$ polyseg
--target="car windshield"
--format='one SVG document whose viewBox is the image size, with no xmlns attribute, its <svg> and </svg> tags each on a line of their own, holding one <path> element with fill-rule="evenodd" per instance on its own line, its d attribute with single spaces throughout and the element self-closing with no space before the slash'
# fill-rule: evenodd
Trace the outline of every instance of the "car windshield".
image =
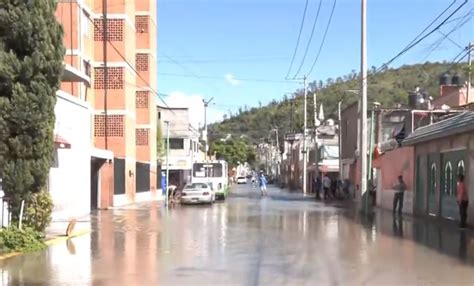
<svg viewBox="0 0 474 286">
<path fill-rule="evenodd" d="M 203 183 L 192 183 L 194 184 L 190 184 L 186 185 L 185 189 L 204 189 L 209 187 L 205 184 Z"/>
</svg>

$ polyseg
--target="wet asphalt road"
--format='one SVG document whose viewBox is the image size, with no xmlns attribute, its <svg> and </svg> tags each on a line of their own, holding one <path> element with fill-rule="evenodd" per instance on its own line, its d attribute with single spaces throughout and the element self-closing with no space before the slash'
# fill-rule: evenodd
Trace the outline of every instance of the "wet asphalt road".
<svg viewBox="0 0 474 286">
<path fill-rule="evenodd" d="M 274 188 L 269 190 L 269 197 L 261 199 L 257 192 L 248 185 L 241 185 L 234 188 L 231 196 L 224 202 L 217 203 L 212 206 L 180 206 L 167 210 L 156 203 L 147 203 L 98 213 L 91 216 L 92 233 L 52 246 L 46 251 L 24 255 L 0 261 L 1 276 L 0 281 L 3 285 L 110 285 L 474 285 L 474 241 L 469 233 L 463 232 L 453 227 L 409 219 L 393 219 L 391 212 L 378 212 L 372 219 L 361 219 L 352 211 L 336 206 L 329 206 L 298 194 L 288 194 Z"/>
</svg>

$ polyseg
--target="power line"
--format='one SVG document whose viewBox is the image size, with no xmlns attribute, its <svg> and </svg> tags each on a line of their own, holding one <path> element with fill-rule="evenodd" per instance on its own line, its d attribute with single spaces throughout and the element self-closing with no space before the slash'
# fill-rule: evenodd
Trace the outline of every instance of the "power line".
<svg viewBox="0 0 474 286">
<path fill-rule="evenodd" d="M 225 63 L 250 63 L 278 61 L 281 61 L 288 60 L 288 57 L 270 57 L 266 58 L 251 58 L 243 59 L 245 58 L 239 59 L 207 59 L 197 60 L 191 59 L 193 60 L 179 61 L 182 63 L 204 64 Z M 158 62 L 162 64 L 165 63 L 174 63 L 171 61 L 159 60 Z"/>
<path fill-rule="evenodd" d="M 469 12 L 459 18 L 459 21 L 454 28 L 453 28 L 446 34 L 444 33 L 440 30 L 437 31 L 443 35 L 443 36 L 435 42 L 432 46 L 430 50 L 424 58 L 423 61 L 425 61 L 442 43 L 445 39 L 447 39 L 455 45 L 461 49 L 465 49 L 463 47 L 451 39 L 449 36 L 453 33 L 458 30 L 471 20 L 469 19 L 472 18 L 472 14 L 471 16 Z"/>
<path fill-rule="evenodd" d="M 306 75 L 310 75 L 312 72 L 318 60 L 326 39 L 327 33 L 331 24 L 337 1 L 338 0 L 334 0 L 333 5 L 329 19 L 323 36 L 318 52 L 316 57 L 314 61 L 308 74 Z"/>
<path fill-rule="evenodd" d="M 288 77 L 291 71 L 296 55 L 299 45 L 302 32 L 306 15 L 309 0 L 306 0 L 301 23 L 300 26 L 299 32 L 296 44 L 294 51 L 289 68 L 287 73 L 285 77 L 285 79 L 288 79 Z"/>
<path fill-rule="evenodd" d="M 159 72 L 159 74 L 164 76 L 181 77 L 189 78 L 191 77 L 201 79 L 212 79 L 225 80 L 225 78 L 221 76 L 204 75 L 188 74 L 169 73 Z M 251 78 L 243 78 L 233 77 L 232 79 L 239 81 L 256 82 L 262 82 L 277 83 L 288 84 L 288 81 L 278 80 L 267 79 Z"/>
<path fill-rule="evenodd" d="M 460 18 L 460 19 L 457 25 L 453 28 L 446 34 L 444 33 L 440 30 L 437 31 L 443 35 L 444 36 L 439 39 L 433 44 L 431 49 L 428 54 L 427 54 L 423 60 L 423 61 L 427 59 L 443 42 L 446 38 L 447 39 L 452 43 L 461 49 L 465 49 L 463 47 L 454 41 L 449 37 L 450 35 L 458 30 L 468 23 L 471 19 L 472 17 L 473 16 L 468 13 L 467 14 Z"/>
<path fill-rule="evenodd" d="M 316 27 L 320 12 L 320 9 L 322 4 L 322 0 L 320 0 L 319 3 L 317 13 L 314 21 L 313 24 L 312 30 L 302 59 L 297 71 L 294 76 L 293 79 L 297 79 L 296 78 L 301 70 L 301 69 L 304 64 L 307 54 L 309 50 Z"/>
<path fill-rule="evenodd" d="M 432 34 L 438 30 L 454 15 L 466 4 L 467 4 L 468 0 L 464 0 L 464 2 L 458 7 L 446 18 L 439 24 L 429 32 L 422 37 L 417 36 L 414 40 L 401 51 L 396 55 L 377 69 L 375 73 L 377 73 L 383 70 L 384 69 L 394 61 L 404 54 L 417 45 Z M 428 27 L 432 25 L 431 23 Z M 427 30 L 426 28 L 424 31 Z"/>
</svg>

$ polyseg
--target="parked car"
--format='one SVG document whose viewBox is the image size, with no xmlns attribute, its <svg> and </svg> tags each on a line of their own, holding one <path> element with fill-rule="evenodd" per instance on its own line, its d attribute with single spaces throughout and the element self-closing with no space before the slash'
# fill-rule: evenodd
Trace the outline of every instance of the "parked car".
<svg viewBox="0 0 474 286">
<path fill-rule="evenodd" d="M 204 203 L 211 204 L 215 202 L 215 193 L 209 185 L 205 183 L 194 183 L 186 185 L 181 193 L 181 197 L 180 200 L 182 204 L 195 204 Z"/>
<path fill-rule="evenodd" d="M 237 177 L 237 184 L 245 184 L 247 183 L 247 179 L 245 177 L 241 176 Z"/>
</svg>

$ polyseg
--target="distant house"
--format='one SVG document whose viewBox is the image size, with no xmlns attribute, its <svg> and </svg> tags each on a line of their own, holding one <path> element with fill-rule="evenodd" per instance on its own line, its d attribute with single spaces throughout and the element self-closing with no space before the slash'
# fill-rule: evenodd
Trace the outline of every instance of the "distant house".
<svg viewBox="0 0 474 286">
<path fill-rule="evenodd" d="M 165 154 L 161 154 L 163 158 L 160 158 L 162 174 L 169 168 L 169 184 L 179 186 L 191 181 L 191 177 L 193 162 L 204 160 L 204 154 L 200 149 L 200 134 L 198 130 L 192 126 L 189 117 L 189 108 L 169 107 L 157 106 L 158 110 L 159 123 L 163 134 L 164 145 L 166 148 L 166 137 L 168 125 L 165 123 L 169 121 L 169 127 L 170 141 L 169 146 L 170 152 L 168 160 L 170 164 L 166 165 L 166 158 Z"/>
</svg>

